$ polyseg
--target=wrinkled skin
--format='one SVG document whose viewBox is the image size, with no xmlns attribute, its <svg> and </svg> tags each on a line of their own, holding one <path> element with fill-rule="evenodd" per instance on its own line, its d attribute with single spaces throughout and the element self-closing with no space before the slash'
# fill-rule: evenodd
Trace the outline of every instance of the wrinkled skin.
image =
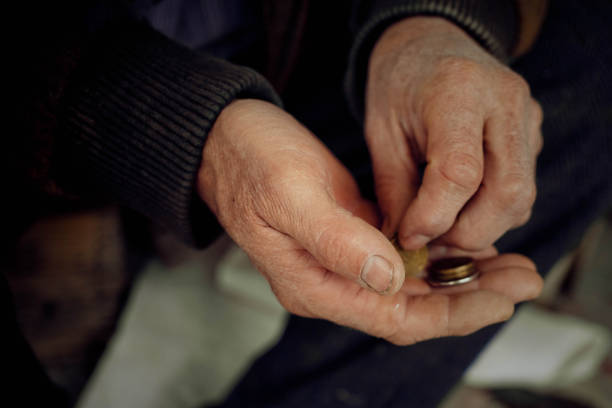
<svg viewBox="0 0 612 408">
<path fill-rule="evenodd" d="M 452 290 L 432 290 L 424 281 L 414 278 L 405 279 L 401 259 L 385 235 L 377 227 L 377 213 L 374 206 L 360 197 L 355 181 L 341 164 L 310 132 L 284 111 L 266 102 L 245 99 L 235 101 L 226 107 L 216 121 L 205 146 L 197 184 L 199 193 L 231 237 L 246 251 L 252 261 L 266 278 L 281 304 L 289 311 L 302 316 L 322 318 L 384 338 L 396 344 L 409 344 L 434 337 L 467 334 L 489 324 L 511 317 L 514 303 L 536 297 L 541 288 L 541 280 L 532 262 L 519 255 L 496 256 L 492 248 L 480 252 L 480 256 L 489 258 L 478 261 L 477 266 L 483 274 L 479 280 Z"/>
<path fill-rule="evenodd" d="M 378 41 L 371 55 L 366 95 L 365 132 L 373 163 L 378 202 L 384 217 L 383 230 L 388 236 L 397 230 L 400 242 L 405 249 L 416 249 L 428 243 L 471 251 L 480 251 L 488 248 L 509 229 L 522 225 L 529 219 L 536 194 L 535 179 L 536 158 L 542 147 L 541 125 L 543 112 L 531 95 L 527 83 L 517 74 L 490 55 L 462 30 L 444 19 L 429 17 L 415 17 L 398 22 L 387 29 Z M 427 164 L 421 181 L 419 166 Z"/>
</svg>

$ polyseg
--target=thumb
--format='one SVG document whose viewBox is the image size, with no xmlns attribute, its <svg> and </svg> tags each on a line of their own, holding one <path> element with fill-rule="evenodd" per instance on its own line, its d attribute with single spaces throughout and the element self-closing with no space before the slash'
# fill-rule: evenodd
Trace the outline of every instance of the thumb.
<svg viewBox="0 0 612 408">
<path fill-rule="evenodd" d="M 326 269 L 343 276 L 380 294 L 395 294 L 404 283 L 405 272 L 401 258 L 387 238 L 378 230 L 360 218 L 338 205 L 328 194 L 323 193 L 318 197 L 314 196 L 309 203 L 303 201 L 293 208 L 296 212 L 284 229 Z"/>
<path fill-rule="evenodd" d="M 419 183 L 418 165 L 412 159 L 413 155 L 402 132 L 375 125 L 380 121 L 370 120 L 366 127 L 366 136 L 372 161 L 374 180 L 378 202 L 383 218 L 382 232 L 387 236 L 391 236 L 396 232 L 405 212 L 411 201 L 416 195 Z"/>
</svg>

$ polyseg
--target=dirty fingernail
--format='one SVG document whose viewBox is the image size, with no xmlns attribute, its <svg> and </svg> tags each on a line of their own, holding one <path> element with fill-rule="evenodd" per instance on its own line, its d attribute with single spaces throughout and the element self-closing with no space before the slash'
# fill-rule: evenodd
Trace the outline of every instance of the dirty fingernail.
<svg viewBox="0 0 612 408">
<path fill-rule="evenodd" d="M 373 255 L 367 260 L 362 269 L 360 277 L 363 282 L 370 288 L 379 293 L 385 293 L 391 288 L 394 277 L 394 270 L 393 266 L 389 261 L 382 257 L 377 255 Z"/>
</svg>

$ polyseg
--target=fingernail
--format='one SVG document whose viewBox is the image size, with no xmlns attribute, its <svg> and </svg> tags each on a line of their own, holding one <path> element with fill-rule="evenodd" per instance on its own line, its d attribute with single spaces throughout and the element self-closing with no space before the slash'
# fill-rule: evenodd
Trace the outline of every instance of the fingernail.
<svg viewBox="0 0 612 408">
<path fill-rule="evenodd" d="M 418 249 L 426 245 L 430 241 L 430 237 L 420 234 L 415 234 L 402 239 L 401 242 L 402 246 L 407 249 Z"/>
<path fill-rule="evenodd" d="M 373 255 L 367 260 L 362 269 L 360 277 L 363 282 L 370 288 L 379 293 L 385 293 L 391 288 L 394 277 L 394 270 L 393 266 L 389 261 L 382 257 L 377 255 Z"/>
</svg>

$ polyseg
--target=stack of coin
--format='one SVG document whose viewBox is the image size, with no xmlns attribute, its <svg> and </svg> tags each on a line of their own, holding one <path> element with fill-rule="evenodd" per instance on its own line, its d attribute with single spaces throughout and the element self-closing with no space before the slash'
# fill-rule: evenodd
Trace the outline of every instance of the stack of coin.
<svg viewBox="0 0 612 408">
<path fill-rule="evenodd" d="M 428 258 L 428 251 L 426 246 L 423 247 L 417 250 L 406 250 L 401 248 L 395 236 L 390 240 L 398 252 L 403 262 L 405 270 L 406 277 L 420 277 L 427 264 Z"/>
<path fill-rule="evenodd" d="M 453 258 L 447 258 L 438 260 L 432 263 L 428 269 L 428 275 L 427 280 L 429 284 L 435 287 L 454 286 L 470 282 L 477 278 L 479 274 L 474 265 L 473 259 L 469 257 L 457 257 Z"/>
</svg>

